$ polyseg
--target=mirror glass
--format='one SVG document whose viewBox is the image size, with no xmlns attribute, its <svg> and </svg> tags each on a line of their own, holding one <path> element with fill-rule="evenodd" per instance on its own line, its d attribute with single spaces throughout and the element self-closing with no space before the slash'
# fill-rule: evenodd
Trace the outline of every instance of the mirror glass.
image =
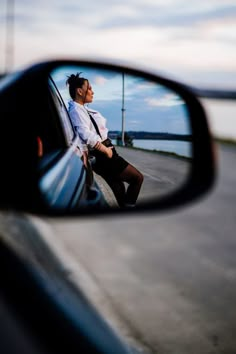
<svg viewBox="0 0 236 354">
<path fill-rule="evenodd" d="M 55 125 L 62 125 L 64 137 L 62 148 L 64 154 L 57 155 L 54 148 L 52 152 L 46 151 L 39 136 L 39 152 L 40 166 L 45 166 L 45 161 L 50 160 L 50 166 L 42 176 L 40 183 L 40 187 L 48 204 L 52 207 L 87 208 L 101 208 L 105 207 L 120 208 L 131 208 L 165 198 L 180 189 L 187 181 L 191 167 L 192 155 L 192 133 L 187 105 L 182 98 L 174 91 L 156 82 L 150 81 L 140 76 L 134 76 L 124 72 L 113 71 L 89 66 L 61 66 L 49 74 L 49 92 L 56 109 L 52 109 L 52 120 Z M 107 154 L 102 150 L 111 148 L 100 143 L 108 137 L 113 145 L 110 150 L 115 149 L 116 159 L 111 163 Z M 66 158 L 76 135 L 80 136 L 77 148 L 74 152 L 79 163 Z M 76 74 L 87 80 L 84 86 L 79 87 L 79 80 L 67 83 L 68 78 Z M 86 148 L 89 152 L 89 168 L 85 168 L 86 174 L 81 178 L 82 168 L 79 164 L 85 162 Z M 91 117 L 95 120 L 101 134 L 100 139 Z M 69 86 L 72 91 L 76 93 L 76 97 L 70 97 Z M 86 187 L 87 192 L 83 192 L 85 183 Z M 52 158 L 56 156 L 54 165 Z M 77 196 L 72 200 L 72 194 Z M 76 122 L 78 114 L 80 118 Z M 73 82 L 76 87 L 73 89 Z"/>
</svg>

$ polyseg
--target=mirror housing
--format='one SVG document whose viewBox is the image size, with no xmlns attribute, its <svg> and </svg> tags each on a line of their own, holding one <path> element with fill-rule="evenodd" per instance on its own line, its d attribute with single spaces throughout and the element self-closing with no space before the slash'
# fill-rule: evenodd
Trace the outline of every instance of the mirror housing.
<svg viewBox="0 0 236 354">
<path fill-rule="evenodd" d="M 11 209 L 44 215 L 68 215 L 108 213 L 116 212 L 121 210 L 103 207 L 81 208 L 77 210 L 68 208 L 68 206 L 63 207 L 63 201 L 60 207 L 51 208 L 47 204 L 41 190 L 39 181 L 43 174 L 38 168 L 38 145 L 35 137 L 39 136 L 34 122 L 49 114 L 48 97 L 48 76 L 58 68 L 64 66 L 77 66 L 107 70 L 139 77 L 163 86 L 179 95 L 187 107 L 192 135 L 192 156 L 191 167 L 186 182 L 179 189 L 162 198 L 153 200 L 130 211 L 142 211 L 161 210 L 182 205 L 204 194 L 213 185 L 215 174 L 215 160 L 213 143 L 204 109 L 192 90 L 188 87 L 171 79 L 133 68 L 106 63 L 90 61 L 62 60 L 56 60 L 40 63 L 32 66 L 22 72 L 8 75 L 0 81 L 0 111 L 1 121 L 0 142 L 1 146 L 0 153 L 1 168 L 0 183 L 0 208 L 5 209 Z"/>
</svg>

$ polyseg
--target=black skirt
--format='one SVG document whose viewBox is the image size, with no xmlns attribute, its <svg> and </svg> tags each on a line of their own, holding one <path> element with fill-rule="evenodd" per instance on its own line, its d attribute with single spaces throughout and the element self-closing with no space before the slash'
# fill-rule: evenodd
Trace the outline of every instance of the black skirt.
<svg viewBox="0 0 236 354">
<path fill-rule="evenodd" d="M 115 178 L 119 176 L 122 172 L 128 165 L 129 163 L 123 158 L 118 154 L 114 146 L 110 143 L 111 144 L 105 144 L 103 145 L 109 146 L 113 146 L 112 152 L 113 152 L 112 158 L 108 158 L 105 154 L 97 150 L 92 150 L 91 153 L 96 158 L 96 162 L 94 163 L 92 167 L 94 171 L 98 174 L 102 176 Z"/>
</svg>

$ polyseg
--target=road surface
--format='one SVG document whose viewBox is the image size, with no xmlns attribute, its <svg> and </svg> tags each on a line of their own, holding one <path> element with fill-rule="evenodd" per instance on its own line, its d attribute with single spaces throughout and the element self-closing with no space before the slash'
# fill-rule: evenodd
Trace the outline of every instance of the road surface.
<svg viewBox="0 0 236 354">
<path fill-rule="evenodd" d="M 137 343 L 151 353 L 168 354 L 214 354 L 218 353 L 231 354 L 236 353 L 236 211 L 236 170 L 235 166 L 236 156 L 236 149 L 224 146 L 220 148 L 219 154 L 220 162 L 219 178 L 213 191 L 192 205 L 160 214 L 149 214 L 130 217 L 120 216 L 110 218 L 102 217 L 83 219 L 82 218 L 65 220 L 43 219 L 53 236 L 51 240 L 70 270 L 70 277 L 84 288 L 99 310 L 115 328 L 131 342 Z"/>
</svg>

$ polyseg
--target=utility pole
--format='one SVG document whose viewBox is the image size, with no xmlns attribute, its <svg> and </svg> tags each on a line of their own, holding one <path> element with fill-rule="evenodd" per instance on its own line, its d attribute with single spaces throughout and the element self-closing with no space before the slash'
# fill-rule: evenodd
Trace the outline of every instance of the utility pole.
<svg viewBox="0 0 236 354">
<path fill-rule="evenodd" d="M 125 88 L 124 83 L 125 85 L 124 71 L 122 74 L 122 109 L 121 107 L 122 115 L 122 137 L 121 135 L 122 140 L 122 144 L 124 147 L 125 143 L 125 104 L 124 100 L 125 92 Z"/>
<path fill-rule="evenodd" d="M 7 0 L 6 19 L 6 42 L 5 61 L 5 73 L 7 73 L 12 70 L 14 62 L 14 0 Z"/>
</svg>

